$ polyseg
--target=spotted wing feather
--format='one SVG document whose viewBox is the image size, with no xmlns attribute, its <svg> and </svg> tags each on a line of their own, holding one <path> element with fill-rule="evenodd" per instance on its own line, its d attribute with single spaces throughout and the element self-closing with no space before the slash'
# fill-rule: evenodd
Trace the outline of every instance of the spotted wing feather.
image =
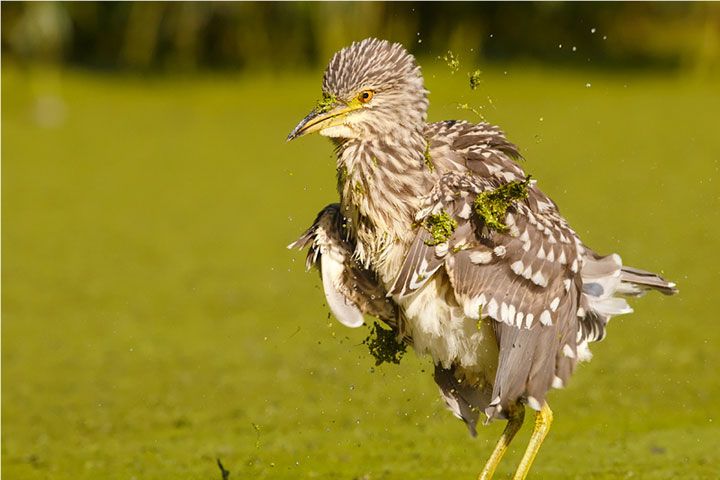
<svg viewBox="0 0 720 480">
<path fill-rule="evenodd" d="M 374 274 L 357 263 L 353 257 L 353 244 L 349 241 L 345 227 L 345 220 L 342 215 L 338 204 L 331 204 L 324 208 L 318 215 L 312 226 L 295 242 L 288 248 L 308 249 L 306 268 L 317 267 L 320 273 L 327 302 L 332 312 L 339 321 L 348 327 L 357 327 L 363 324 L 363 313 L 379 318 L 392 327 L 398 327 L 398 307 L 391 299 L 386 297 L 386 292 Z"/>
<path fill-rule="evenodd" d="M 532 184 L 529 188 L 529 198 L 509 208 L 505 220 L 507 231 L 498 231 L 488 228 L 484 221 L 474 210 L 473 204 L 479 193 L 497 188 L 503 184 L 501 180 L 449 173 L 444 175 L 431 194 L 426 207 L 420 211 L 418 221 L 422 221 L 430 215 L 445 211 L 455 219 L 458 226 L 445 244 L 428 245 L 429 235 L 424 227 L 420 227 L 410 252 L 390 293 L 401 296 L 409 294 L 421 287 L 428 278 L 427 271 L 436 271 L 441 261 L 454 287 L 456 297 L 469 318 L 489 317 L 497 321 L 523 328 L 529 328 L 535 323 L 552 324 L 557 315 L 561 300 L 569 290 L 582 262 L 579 252 L 583 249 L 577 237 L 560 216 L 552 210 L 554 205 Z M 419 270 L 421 265 L 432 265 L 433 269 Z"/>
</svg>

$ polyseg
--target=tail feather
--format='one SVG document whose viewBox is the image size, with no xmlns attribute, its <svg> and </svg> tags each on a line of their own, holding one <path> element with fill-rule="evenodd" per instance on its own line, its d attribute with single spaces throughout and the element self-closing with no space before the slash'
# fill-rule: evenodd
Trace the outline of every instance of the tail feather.
<svg viewBox="0 0 720 480">
<path fill-rule="evenodd" d="M 658 275 L 650 272 L 622 265 L 621 257 L 615 254 L 602 257 L 591 251 L 587 252 L 581 273 L 583 286 L 580 306 L 585 315 L 580 315 L 580 322 L 577 340 L 579 352 L 581 344 L 601 340 L 605 337 L 607 324 L 612 316 L 629 313 L 633 311 L 625 299 L 615 295 L 636 297 L 644 295 L 647 291 L 656 290 L 666 295 L 671 295 L 678 292 L 675 283 L 667 281 Z"/>
<path fill-rule="evenodd" d="M 656 290 L 665 295 L 672 295 L 679 292 L 674 282 L 670 282 L 658 275 L 654 273 L 631 267 L 623 266 L 621 270 L 620 279 L 622 283 L 619 292 L 630 295 L 641 295 L 651 289 Z"/>
</svg>

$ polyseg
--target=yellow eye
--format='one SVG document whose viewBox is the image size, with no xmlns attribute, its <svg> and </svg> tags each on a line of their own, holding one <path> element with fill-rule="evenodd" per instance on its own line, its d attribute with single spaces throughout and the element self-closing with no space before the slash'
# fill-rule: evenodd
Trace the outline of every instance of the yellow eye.
<svg viewBox="0 0 720 480">
<path fill-rule="evenodd" d="M 358 96 L 358 100 L 362 103 L 367 103 L 373 98 L 374 92 L 370 90 L 365 90 L 367 91 L 362 91 Z"/>
</svg>

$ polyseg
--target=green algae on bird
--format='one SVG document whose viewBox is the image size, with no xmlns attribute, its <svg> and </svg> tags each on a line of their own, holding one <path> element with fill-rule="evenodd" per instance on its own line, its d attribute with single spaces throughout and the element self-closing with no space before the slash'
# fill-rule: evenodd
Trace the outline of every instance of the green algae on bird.
<svg viewBox="0 0 720 480">
<path fill-rule="evenodd" d="M 324 93 L 322 99 L 318 101 L 315 107 L 315 111 L 318 113 L 325 113 L 333 109 L 337 102 L 337 97 L 332 94 Z"/>
<path fill-rule="evenodd" d="M 423 223 L 423 227 L 433 236 L 432 240 L 426 240 L 426 245 L 431 246 L 437 245 L 446 242 L 452 235 L 457 225 L 457 221 L 450 216 L 447 212 L 443 211 L 440 213 L 428 216 Z"/>
<path fill-rule="evenodd" d="M 368 336 L 362 343 L 368 346 L 369 352 L 375 359 L 376 366 L 386 363 L 390 363 L 399 364 L 401 359 L 407 350 L 407 345 L 397 339 L 395 332 L 391 329 L 384 329 L 378 322 L 374 322 L 373 326 L 370 327 L 370 332 Z"/>
<path fill-rule="evenodd" d="M 356 181 L 353 186 L 353 190 L 355 194 L 359 197 L 360 197 L 366 194 L 366 191 L 363 185 L 360 181 Z"/>
<path fill-rule="evenodd" d="M 426 147 L 424 151 L 424 162 L 425 164 L 428 168 L 430 172 L 433 172 L 435 168 L 430 152 L 430 143 L 427 139 L 426 142 Z"/>
<path fill-rule="evenodd" d="M 481 77 L 482 73 L 482 71 L 478 69 L 473 72 L 469 74 L 468 73 L 469 78 L 470 88 L 473 90 L 477 89 L 480 84 L 482 81 Z"/>
<path fill-rule="evenodd" d="M 517 201 L 528 198 L 528 187 L 531 177 L 527 176 L 525 180 L 517 180 L 502 185 L 494 189 L 485 191 L 479 193 L 474 202 L 474 210 L 477 215 L 481 217 L 488 228 L 501 232 L 506 230 L 507 226 L 503 223 L 506 215 L 507 210 L 511 205 Z"/>
<path fill-rule="evenodd" d="M 344 184 L 346 182 L 349 173 L 346 165 L 343 164 L 336 169 L 338 181 L 340 184 Z"/>
</svg>

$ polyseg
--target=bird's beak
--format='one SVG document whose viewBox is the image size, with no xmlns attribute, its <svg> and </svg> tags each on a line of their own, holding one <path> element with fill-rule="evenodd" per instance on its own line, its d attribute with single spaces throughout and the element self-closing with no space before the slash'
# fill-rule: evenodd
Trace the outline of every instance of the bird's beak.
<svg viewBox="0 0 720 480">
<path fill-rule="evenodd" d="M 307 134 L 317 132 L 323 129 L 334 126 L 342 125 L 347 114 L 361 106 L 357 105 L 348 105 L 338 101 L 327 99 L 323 101 L 304 118 L 298 124 L 288 136 L 287 142 Z"/>
</svg>

